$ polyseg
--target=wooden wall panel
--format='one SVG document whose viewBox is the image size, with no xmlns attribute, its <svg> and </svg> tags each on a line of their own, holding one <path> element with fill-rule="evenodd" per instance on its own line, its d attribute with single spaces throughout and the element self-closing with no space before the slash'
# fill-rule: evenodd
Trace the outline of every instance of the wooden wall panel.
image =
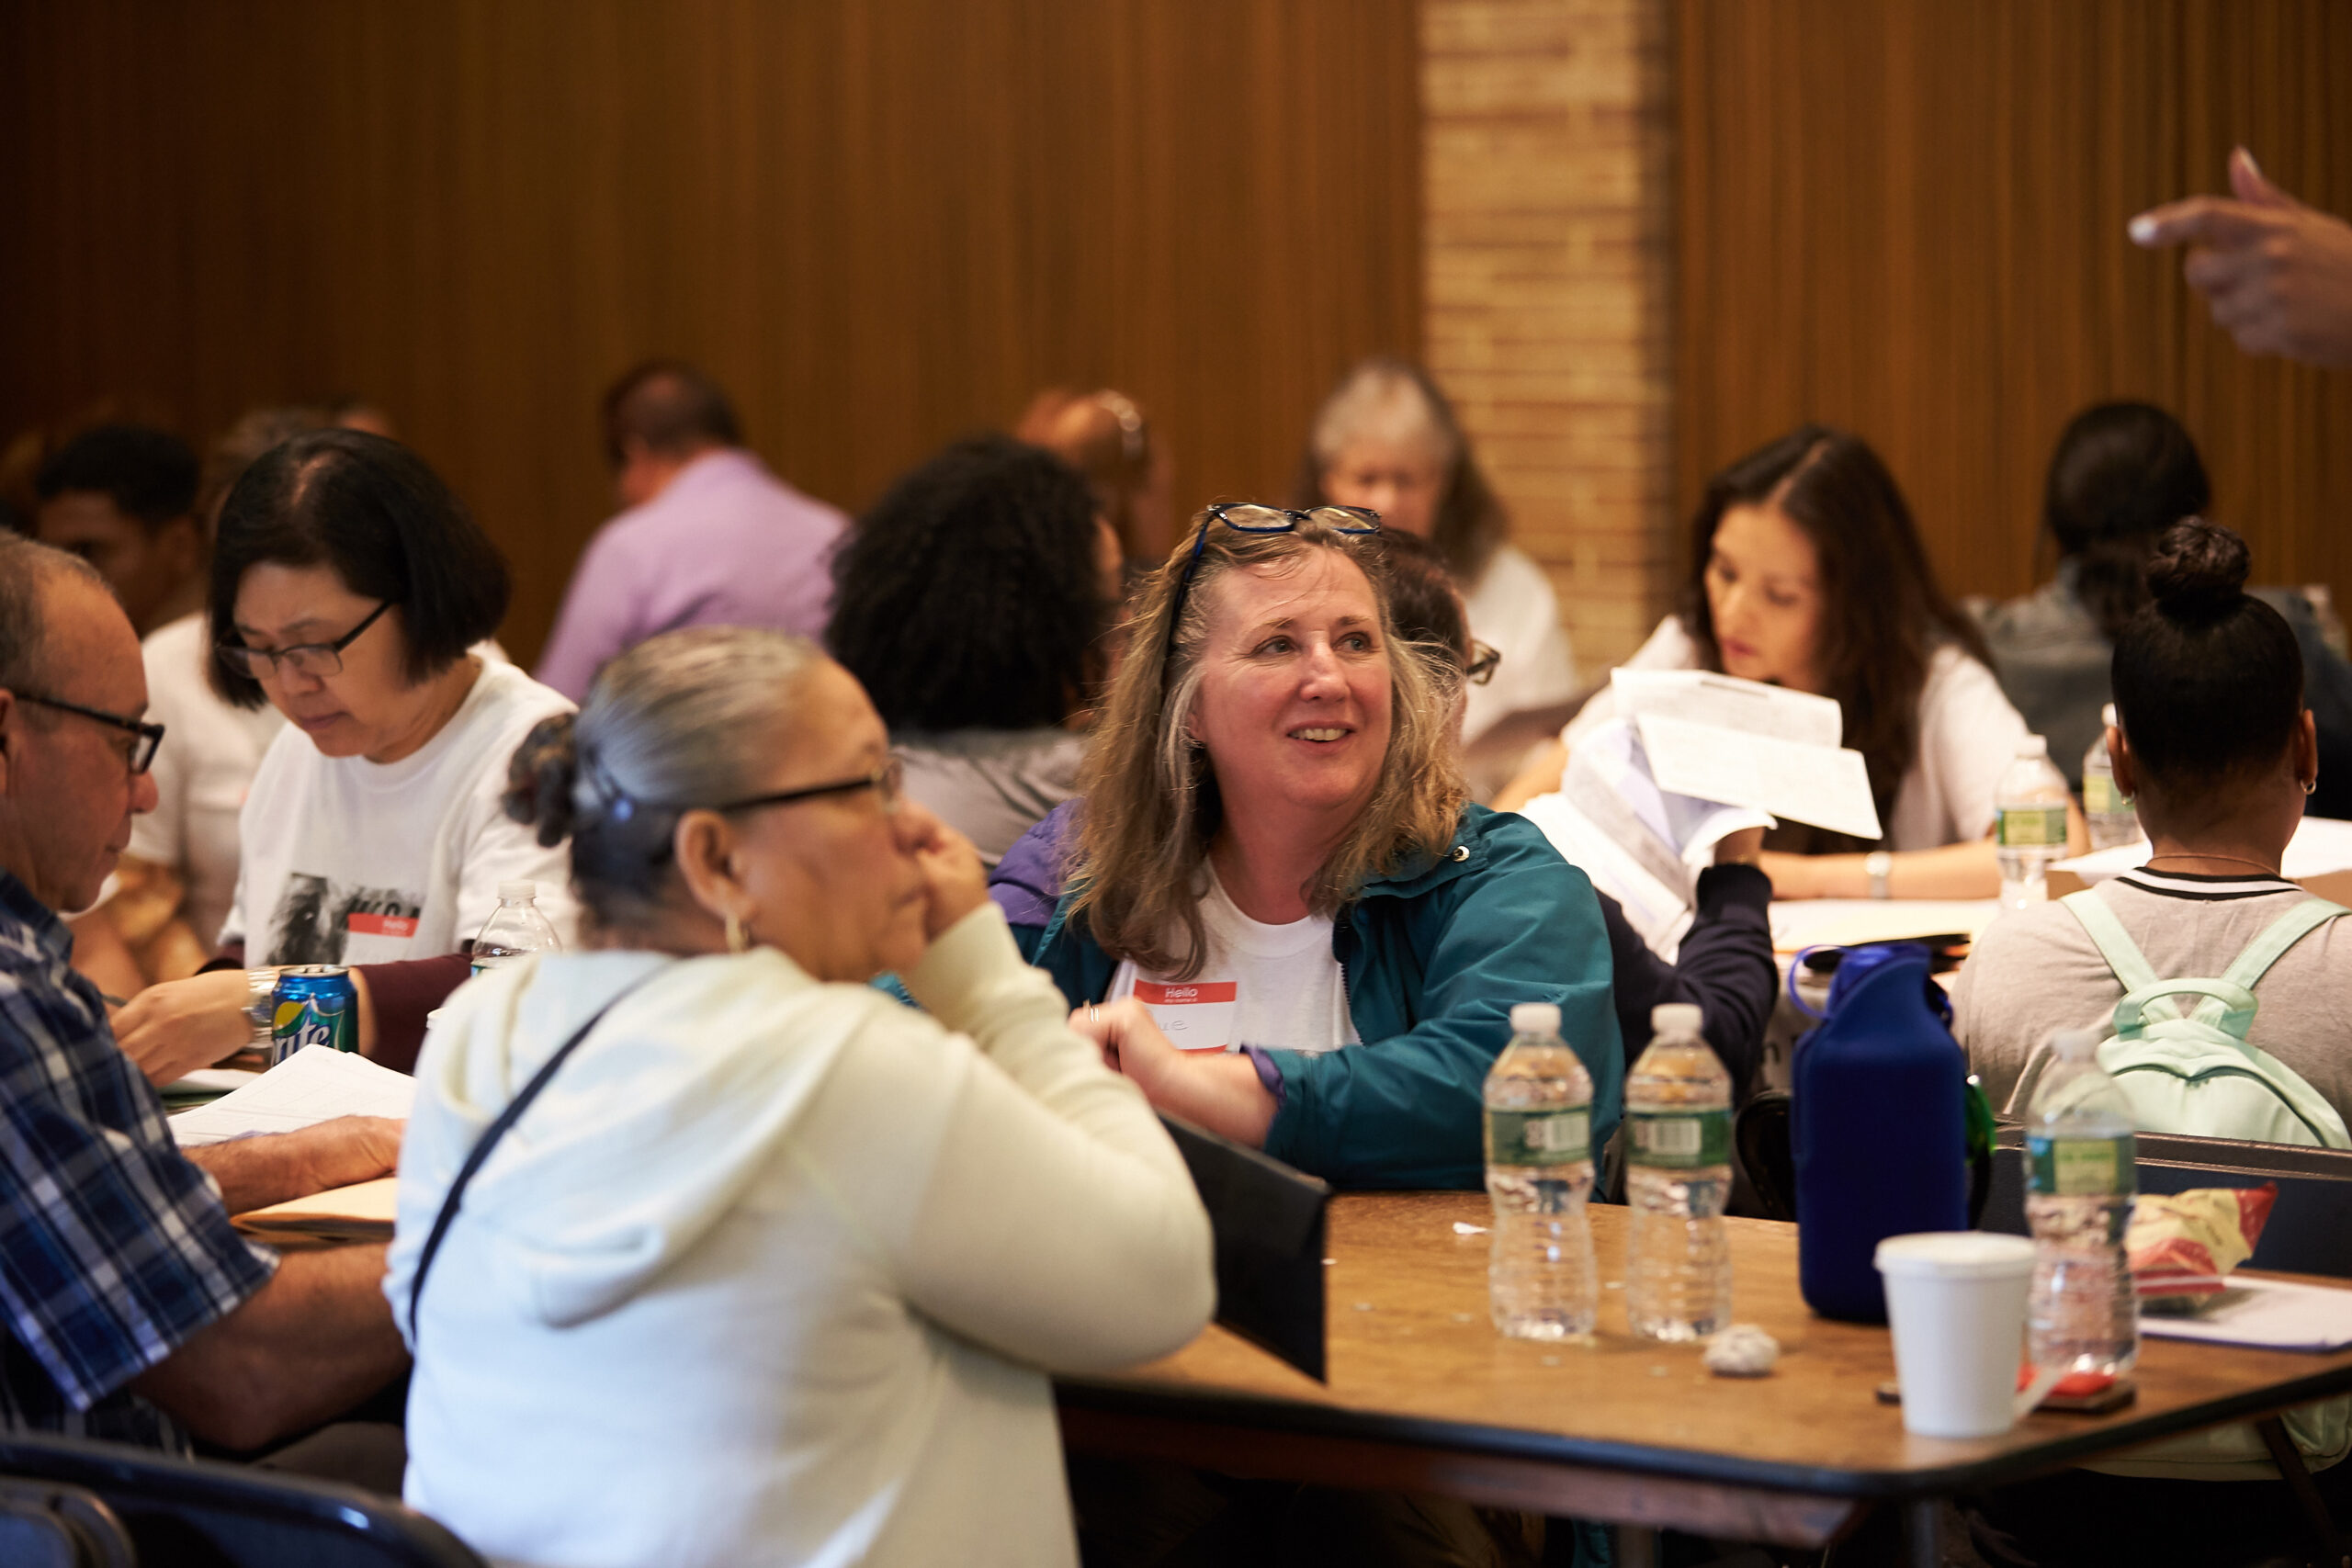
<svg viewBox="0 0 2352 1568">
<path fill-rule="evenodd" d="M 2042 472 L 2065 420 L 2085 404 L 2116 396 L 2151 400 L 2177 412 L 2199 440 L 2215 480 L 2215 514 L 2249 536 L 2260 581 L 2352 582 L 2352 376 L 2243 356 L 2180 281 L 2178 254 L 2142 253 L 2124 235 L 2128 217 L 2171 196 L 2226 189 L 2226 154 L 2243 141 L 2284 186 L 2337 213 L 2352 209 L 2352 7 L 2324 0 L 1678 0 L 1679 275 L 1676 397 L 1678 515 L 1687 517 L 1710 471 L 1809 416 L 1854 427 L 1881 449 L 1903 483 L 1951 588 L 2007 596 L 2046 576 L 2052 554 L 2036 547 Z"/>
<path fill-rule="evenodd" d="M 519 568 L 508 643 L 525 658 L 537 649 L 579 547 L 609 509 L 592 419 L 600 388 L 635 357 L 661 351 L 702 361 L 736 394 L 753 445 L 797 484 L 854 510 L 948 435 L 1010 421 L 1042 384 L 1117 385 L 1144 401 L 1174 452 L 1179 508 L 1217 496 L 1284 495 L 1307 417 L 1340 368 L 1366 352 L 1417 352 L 1420 329 L 1419 51 L 1413 1 L 1095 0 L 12 0 L 0 25 L 0 435 L 108 395 L 168 410 L 201 436 L 249 404 L 348 388 L 379 400 L 481 514 Z"/>
</svg>

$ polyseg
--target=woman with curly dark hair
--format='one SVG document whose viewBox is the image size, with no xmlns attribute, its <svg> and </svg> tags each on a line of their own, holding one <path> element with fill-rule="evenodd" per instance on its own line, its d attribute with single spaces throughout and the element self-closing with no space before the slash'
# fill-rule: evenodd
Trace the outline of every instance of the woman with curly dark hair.
<svg viewBox="0 0 2352 1568">
<path fill-rule="evenodd" d="M 1084 749 L 1083 716 L 1108 673 L 1107 635 L 1116 597 L 1121 558 L 1116 538 L 1098 517 L 1087 482 L 1052 454 L 993 434 L 959 440 L 897 481 L 863 520 L 834 558 L 836 595 L 826 642 L 871 695 L 906 763 L 907 793 L 972 840 L 991 866 L 1029 827 L 1073 794 Z"/>
</svg>

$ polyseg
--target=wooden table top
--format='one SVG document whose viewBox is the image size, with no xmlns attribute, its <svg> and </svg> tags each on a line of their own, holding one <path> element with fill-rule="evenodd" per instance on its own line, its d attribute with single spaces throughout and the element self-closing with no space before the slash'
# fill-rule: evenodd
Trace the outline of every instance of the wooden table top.
<svg viewBox="0 0 2352 1568">
<path fill-rule="evenodd" d="M 1889 1332 L 1814 1316 L 1798 1294 L 1794 1226 L 1759 1220 L 1730 1220 L 1736 1321 L 1761 1325 L 1782 1347 L 1776 1371 L 1763 1379 L 1716 1378 L 1702 1367 L 1700 1348 L 1636 1340 L 1627 1333 L 1623 1285 L 1626 1209 L 1594 1204 L 1595 1244 L 1604 1283 L 1598 1331 L 1589 1343 L 1539 1343 L 1501 1337 L 1487 1319 L 1487 1235 L 1456 1234 L 1455 1222 L 1487 1223 L 1483 1193 L 1342 1194 L 1332 1201 L 1329 1223 L 1328 1387 L 1216 1326 L 1174 1356 L 1108 1377 L 1061 1380 L 1064 1404 L 1269 1430 L 1320 1434 L 1842 1497 L 1918 1496 L 2014 1480 L 2183 1430 L 2256 1416 L 2352 1389 L 2352 1350 L 2324 1356 L 2143 1339 L 2135 1404 L 2106 1416 L 2036 1413 L 2001 1438 L 1939 1440 L 1905 1434 L 1898 1408 L 1876 1402 L 1875 1387 L 1894 1375 Z"/>
</svg>

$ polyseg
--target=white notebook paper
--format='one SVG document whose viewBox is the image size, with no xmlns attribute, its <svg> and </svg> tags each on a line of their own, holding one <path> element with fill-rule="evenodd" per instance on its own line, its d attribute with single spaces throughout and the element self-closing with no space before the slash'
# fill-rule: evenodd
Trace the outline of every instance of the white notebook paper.
<svg viewBox="0 0 2352 1568">
<path fill-rule="evenodd" d="M 2335 1351 L 2352 1345 L 2352 1290 L 2251 1278 L 2234 1278 L 2213 1304 L 2191 1316 L 2143 1313 L 2139 1323 L 2143 1336 L 2203 1341 L 2243 1347 L 2318 1352 Z"/>
<path fill-rule="evenodd" d="M 290 1132 L 345 1114 L 406 1119 L 415 1093 L 415 1079 L 353 1054 L 313 1044 L 220 1099 L 167 1118 L 175 1140 L 183 1148 L 253 1134 Z"/>
</svg>

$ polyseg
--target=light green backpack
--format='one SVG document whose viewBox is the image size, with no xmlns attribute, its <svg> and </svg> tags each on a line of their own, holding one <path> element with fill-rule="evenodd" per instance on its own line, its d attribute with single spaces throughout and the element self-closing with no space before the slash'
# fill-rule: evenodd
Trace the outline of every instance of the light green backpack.
<svg viewBox="0 0 2352 1568">
<path fill-rule="evenodd" d="M 2098 1063 L 2123 1089 L 2140 1131 L 2337 1149 L 2352 1148 L 2352 1135 L 2338 1111 L 2300 1075 L 2245 1039 L 2258 1005 L 2252 989 L 2278 957 L 2316 927 L 2352 911 L 2312 897 L 2282 915 L 2252 942 L 2220 979 L 2159 979 L 2105 902 L 2087 889 L 2061 900 L 2094 941 L 2126 992 L 2113 1010 L 2113 1035 L 2098 1048 Z M 2184 1018 L 2174 998 L 2189 993 L 2204 998 Z"/>
<path fill-rule="evenodd" d="M 2314 897 L 2293 908 L 2260 933 L 2218 979 L 2159 979 L 2105 902 L 2087 889 L 2061 900 L 2094 941 L 2126 993 L 2113 1010 L 2113 1035 L 2098 1047 L 2098 1062 L 2124 1091 L 2139 1131 L 2337 1149 L 2352 1148 L 2352 1139 L 2340 1114 L 2303 1077 L 2245 1039 L 2259 1005 L 2252 990 L 2278 958 L 2312 930 L 2352 910 Z M 2252 1426 L 2230 1426 L 2188 1434 L 2087 1468 L 2129 1475 L 2218 1480 L 2277 1477 L 2278 1472 Z M 2282 1420 L 2298 1450 L 2315 1469 L 2334 1463 L 2352 1450 L 2352 1400 L 2338 1398 L 2285 1412 Z M 2182 1017 L 2174 997 L 2193 994 L 2202 998 L 2192 1013 Z"/>
</svg>

